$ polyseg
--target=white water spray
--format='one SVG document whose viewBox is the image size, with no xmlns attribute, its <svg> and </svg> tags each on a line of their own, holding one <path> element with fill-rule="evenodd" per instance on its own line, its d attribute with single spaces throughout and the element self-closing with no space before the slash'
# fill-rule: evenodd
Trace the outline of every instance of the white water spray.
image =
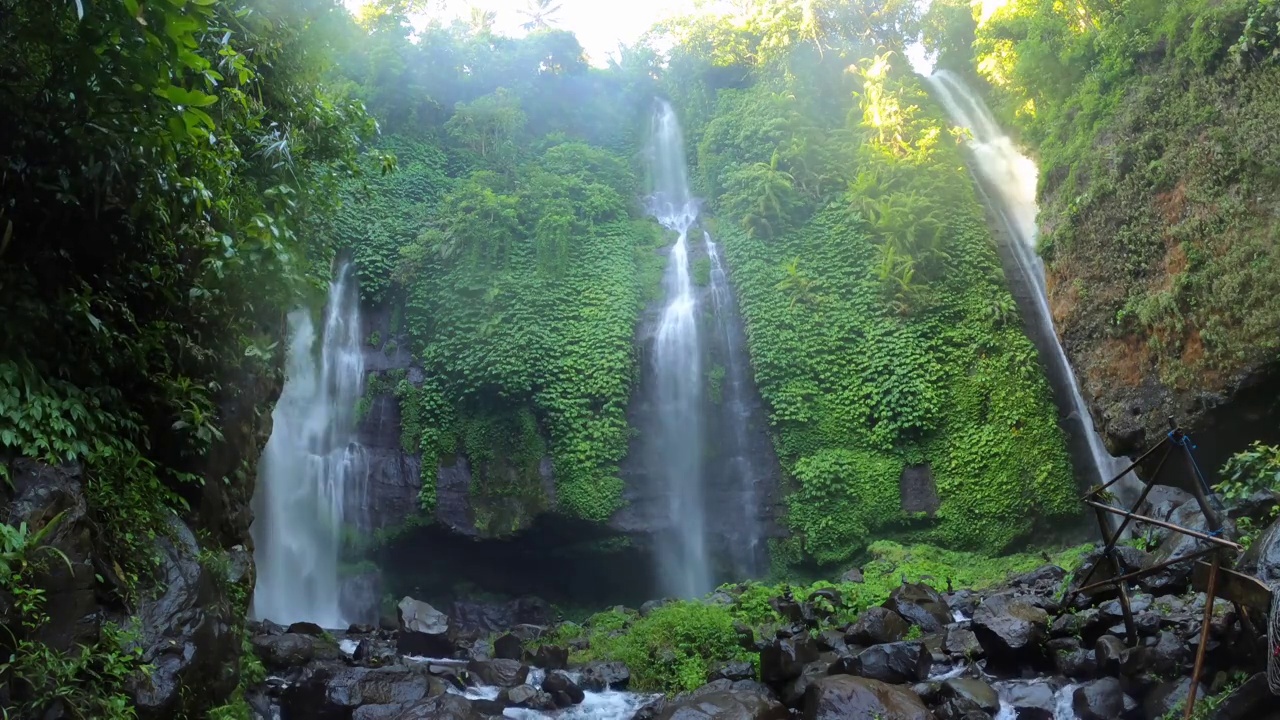
<svg viewBox="0 0 1280 720">
<path fill-rule="evenodd" d="M 651 159 L 653 190 L 650 210 L 663 226 L 679 234 L 672 248 L 664 280 L 666 299 L 657 332 L 653 359 L 661 459 L 657 472 L 664 481 L 672 530 L 657 537 L 660 576 L 667 592 L 682 597 L 697 597 L 712 590 L 712 576 L 706 540 L 706 513 L 703 480 L 703 369 L 696 314 L 697 300 L 690 274 L 688 235 L 699 210 L 689 191 L 682 132 L 672 106 L 661 101 L 653 119 Z"/>
<path fill-rule="evenodd" d="M 252 527 L 257 575 L 252 611 L 253 617 L 285 624 L 307 620 L 328 628 L 344 628 L 347 624 L 339 608 L 338 562 L 343 524 L 354 520 L 351 510 L 360 506 L 367 486 L 367 467 L 362 448 L 354 442 L 355 410 L 363 378 L 358 301 L 354 268 L 344 265 L 330 286 L 319 355 L 315 354 L 316 334 L 309 309 L 297 309 L 289 315 L 290 343 L 288 350 L 286 381 L 273 415 L 272 433 L 262 456 L 254 501 L 255 521 Z"/>
<path fill-rule="evenodd" d="M 1053 349 L 1053 357 L 1047 360 L 1057 364 L 1056 372 L 1066 380 L 1073 414 L 1077 417 L 1090 452 L 1095 476 L 1099 483 L 1105 483 L 1129 465 L 1127 459 L 1111 457 L 1095 428 L 1092 416 L 1084 400 L 1077 380 L 1055 329 L 1047 295 L 1044 266 L 1036 251 L 1038 233 L 1036 197 L 1038 170 L 1033 161 L 1019 153 L 1013 142 L 1001 129 L 981 98 L 969 89 L 959 77 L 947 70 L 938 70 L 925 79 L 953 122 L 971 132 L 973 137 L 969 143 L 975 172 L 979 175 L 990 205 L 1014 239 L 1010 249 L 1025 280 L 1034 290 L 1039 329 L 1047 336 L 1045 344 Z M 1141 481 L 1131 472 L 1114 487 L 1123 502 L 1132 502 L 1141 487 Z"/>
</svg>

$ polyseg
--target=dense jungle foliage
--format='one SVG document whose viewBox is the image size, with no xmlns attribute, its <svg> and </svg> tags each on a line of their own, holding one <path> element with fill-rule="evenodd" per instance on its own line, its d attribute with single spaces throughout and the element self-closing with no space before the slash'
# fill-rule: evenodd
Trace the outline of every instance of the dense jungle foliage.
<svg viewBox="0 0 1280 720">
<path fill-rule="evenodd" d="M 1042 252 L 1049 266 L 1054 317 L 1070 341 L 1079 347 L 1077 369 L 1095 387 L 1136 387 L 1151 374 L 1171 388 L 1218 389 L 1276 358 L 1280 349 L 1274 329 L 1280 320 L 1280 249 L 1275 188 L 1280 177 L 1280 137 L 1272 120 L 1280 109 L 1280 4 L 1272 0 L 1015 0 L 985 16 L 966 2 L 936 3 L 932 36 L 946 63 L 989 80 L 994 107 L 1036 153 L 1041 169 Z"/>
</svg>

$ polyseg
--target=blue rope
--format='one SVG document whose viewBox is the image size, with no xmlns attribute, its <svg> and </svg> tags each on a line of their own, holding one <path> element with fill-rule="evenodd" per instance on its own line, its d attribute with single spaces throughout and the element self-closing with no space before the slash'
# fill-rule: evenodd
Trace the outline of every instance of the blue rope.
<svg viewBox="0 0 1280 720">
<path fill-rule="evenodd" d="M 1204 475 L 1198 465 L 1191 450 L 1198 448 L 1191 441 L 1190 436 L 1184 433 L 1180 439 L 1175 438 L 1175 431 L 1171 431 L 1166 434 L 1174 443 L 1184 446 L 1188 449 L 1188 456 L 1191 460 L 1192 466 L 1198 479 L 1203 489 L 1207 496 L 1212 496 L 1213 492 L 1210 487 Z"/>
</svg>

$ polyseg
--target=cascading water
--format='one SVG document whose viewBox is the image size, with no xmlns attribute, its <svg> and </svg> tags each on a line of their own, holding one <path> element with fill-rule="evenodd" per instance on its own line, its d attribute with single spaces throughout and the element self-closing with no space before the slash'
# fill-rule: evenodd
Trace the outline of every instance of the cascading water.
<svg viewBox="0 0 1280 720">
<path fill-rule="evenodd" d="M 670 104 L 661 101 L 654 117 L 650 158 L 653 186 L 650 210 L 663 226 L 679 234 L 671 252 L 664 280 L 666 300 L 657 330 L 653 356 L 660 455 L 657 473 L 664 481 L 672 530 L 656 537 L 660 577 L 668 593 L 683 597 L 699 596 L 712 590 L 712 575 L 706 540 L 706 511 L 703 482 L 703 371 L 696 312 L 697 300 L 691 279 L 688 234 L 697 216 L 698 206 L 689 193 L 683 138 L 676 114 Z"/>
<path fill-rule="evenodd" d="M 744 346 L 742 325 L 733 294 L 716 244 L 708 232 L 703 235 L 710 266 L 710 286 L 717 327 L 723 341 L 725 362 L 720 391 L 722 407 L 728 426 L 727 436 L 722 441 L 727 458 L 726 470 L 741 493 L 737 500 L 742 517 L 738 527 L 741 534 L 734 544 L 733 561 L 739 577 L 755 577 L 760 570 L 762 553 L 760 525 L 755 516 L 760 500 L 757 488 L 763 478 L 759 477 L 760 468 L 751 462 L 749 451 L 750 438 L 748 427 L 752 411 L 749 402 L 754 392 L 749 380 L 749 366 L 741 351 Z"/>
<path fill-rule="evenodd" d="M 1038 233 L 1036 197 L 1038 170 L 1033 161 L 1019 153 L 1013 142 L 1000 128 L 984 102 L 956 74 L 939 69 L 926 79 L 953 122 L 971 132 L 972 138 L 968 145 L 972 155 L 972 163 L 990 207 L 999 218 L 1014 241 L 1009 249 L 1023 280 L 1033 289 L 1036 316 L 1035 328 L 1041 336 L 1036 343 L 1052 373 L 1063 380 L 1071 407 L 1089 451 L 1098 482 L 1106 482 L 1128 466 L 1127 460 L 1109 455 L 1096 429 L 1068 359 L 1055 330 L 1047 296 L 1044 266 L 1036 251 Z M 1132 501 L 1140 488 L 1140 480 L 1130 473 L 1113 488 L 1122 501 Z"/>
<path fill-rule="evenodd" d="M 367 482 L 367 469 L 362 448 L 354 442 L 355 410 L 364 376 L 355 270 L 344 264 L 330 286 L 319 355 L 315 353 L 316 333 L 309 309 L 297 309 L 288 316 L 291 339 L 288 350 L 286 381 L 272 417 L 274 427 L 261 459 L 254 503 L 255 521 L 252 527 L 257 575 L 252 616 L 280 623 L 310 621 L 331 629 L 348 625 L 340 610 L 338 564 L 342 527 L 355 519 L 353 510 L 361 505 Z"/>
</svg>

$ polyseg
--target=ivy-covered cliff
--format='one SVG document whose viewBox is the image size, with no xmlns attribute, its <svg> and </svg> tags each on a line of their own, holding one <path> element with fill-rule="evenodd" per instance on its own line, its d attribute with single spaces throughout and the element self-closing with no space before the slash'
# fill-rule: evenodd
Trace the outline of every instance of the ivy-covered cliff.
<svg viewBox="0 0 1280 720">
<path fill-rule="evenodd" d="M 1278 290 L 1277 195 L 1280 145 L 1274 128 L 1280 84 L 1280 5 L 1272 0 L 1079 2 L 1053 3 L 1021 0 L 986 14 L 966 3 L 935 3 L 935 32 L 943 63 L 987 79 L 994 105 L 1036 155 L 1041 168 L 1041 252 L 1046 261 L 1054 317 L 1099 423 L 1115 451 L 1137 451 L 1160 439 L 1168 415 L 1196 432 L 1206 466 L 1213 469 L 1254 438 L 1275 439 L 1276 418 Z"/>
</svg>

